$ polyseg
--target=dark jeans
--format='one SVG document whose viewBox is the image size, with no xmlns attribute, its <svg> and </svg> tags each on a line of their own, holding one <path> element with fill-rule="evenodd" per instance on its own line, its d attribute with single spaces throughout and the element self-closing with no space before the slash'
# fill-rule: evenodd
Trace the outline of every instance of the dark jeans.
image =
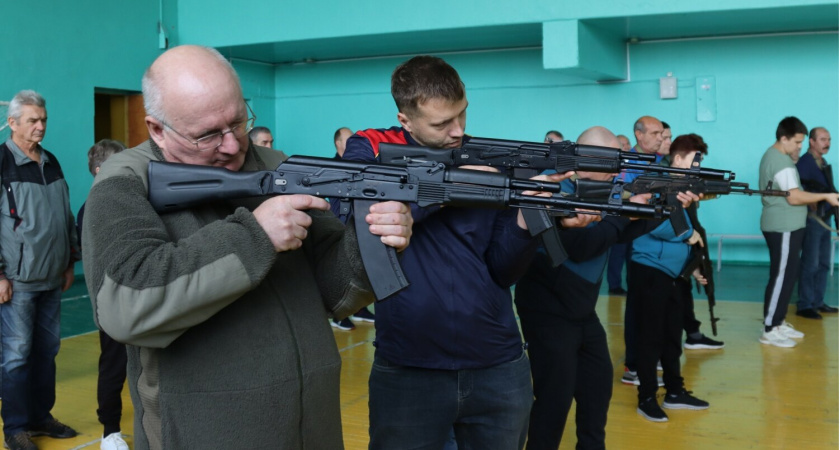
<svg viewBox="0 0 840 450">
<path fill-rule="evenodd" d="M 680 357 L 682 353 L 683 309 L 686 303 L 685 296 L 690 294 L 691 285 L 680 278 L 673 278 L 658 269 L 631 261 L 628 266 L 628 298 L 631 293 L 638 299 L 636 318 L 636 323 L 638 332 L 637 361 L 637 369 L 639 380 L 638 397 L 640 401 L 655 396 L 658 389 L 656 369 L 657 361 L 661 361 L 663 369 L 663 379 L 667 393 L 678 393 L 683 386 L 683 380 L 680 373 Z"/>
<path fill-rule="evenodd" d="M 438 370 L 398 366 L 380 357 L 375 357 L 369 381 L 370 449 L 417 449 L 440 450 L 449 440 L 453 425 L 458 449 L 493 449 L 508 450 L 521 449 L 525 442 L 529 414 L 533 399 L 528 357 L 523 353 L 517 360 L 484 369 Z"/>
<path fill-rule="evenodd" d="M 764 319 L 765 331 L 782 324 L 785 319 L 791 295 L 797 278 L 799 274 L 800 254 L 805 228 L 796 231 L 780 233 L 776 232 L 763 232 L 770 253 L 770 271 L 769 280 L 765 291 L 764 312 Z"/>
<path fill-rule="evenodd" d="M 605 429 L 612 390 L 612 367 L 605 330 L 594 312 L 589 319 L 582 321 L 567 321 L 558 317 L 548 324 L 544 317 L 531 320 L 521 315 L 523 334 L 528 344 L 528 350 L 533 379 L 535 400 L 531 412 L 527 446 L 528 450 L 557 449 L 560 444 L 573 399 L 576 404 L 576 415 L 577 449 L 605 449 Z"/>
<path fill-rule="evenodd" d="M 0 305 L 0 342 L 2 342 L 2 406 L 0 410 L 4 426 L 4 433 L 7 437 L 26 430 L 31 426 L 38 425 L 52 418 L 50 412 L 55 403 L 56 358 L 60 345 L 60 312 L 61 290 L 58 288 L 48 291 L 25 292 L 14 290 L 10 301 Z"/>
<path fill-rule="evenodd" d="M 831 231 L 823 227 L 815 220 L 808 217 L 806 223 L 802 246 L 798 289 L 799 299 L 796 310 L 814 309 L 823 306 L 832 249 Z"/>
<path fill-rule="evenodd" d="M 122 409 L 122 399 L 121 395 L 126 378 L 127 355 L 125 345 L 114 340 L 100 329 L 99 333 L 101 353 L 99 360 L 99 368 L 97 390 L 98 407 L 97 412 L 99 420 L 104 426 L 104 437 L 121 430 L 120 424 Z"/>
</svg>

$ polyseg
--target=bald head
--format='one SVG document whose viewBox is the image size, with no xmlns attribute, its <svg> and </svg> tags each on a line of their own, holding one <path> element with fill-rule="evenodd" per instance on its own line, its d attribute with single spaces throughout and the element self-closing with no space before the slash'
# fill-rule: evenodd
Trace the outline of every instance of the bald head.
<svg viewBox="0 0 840 450">
<path fill-rule="evenodd" d="M 604 127 L 600 126 L 594 126 L 584 131 L 577 139 L 577 144 L 617 148 L 621 147 L 618 139 L 611 131 Z M 613 178 L 616 174 L 612 173 L 603 173 L 576 171 L 580 178 L 606 181 Z"/>
<path fill-rule="evenodd" d="M 144 104 L 147 114 L 167 122 L 168 109 L 175 103 L 181 103 L 189 99 L 214 94 L 235 94 L 237 98 L 243 98 L 239 78 L 232 66 L 217 50 L 207 47 L 191 45 L 183 45 L 171 49 L 159 56 L 147 70 L 142 81 L 142 89 L 144 97 Z"/>
<path fill-rule="evenodd" d="M 664 128 L 661 121 L 651 116 L 642 116 L 634 123 L 634 133 L 637 143 L 637 150 L 648 154 L 652 154 L 659 151 L 663 141 L 663 134 Z"/>
<path fill-rule="evenodd" d="M 577 143 L 587 145 L 592 145 L 615 148 L 619 148 L 620 144 L 618 139 L 611 131 L 604 127 L 600 126 L 594 126 L 584 131 L 577 139 Z"/>
</svg>

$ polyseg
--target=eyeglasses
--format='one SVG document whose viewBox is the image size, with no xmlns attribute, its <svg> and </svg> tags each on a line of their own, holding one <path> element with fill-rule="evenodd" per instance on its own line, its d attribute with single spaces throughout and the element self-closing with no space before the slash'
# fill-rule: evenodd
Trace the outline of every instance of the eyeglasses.
<svg viewBox="0 0 840 450">
<path fill-rule="evenodd" d="M 179 132 L 162 120 L 159 120 L 164 126 L 195 146 L 197 151 L 202 152 L 213 150 L 221 146 L 224 140 L 224 135 L 231 132 L 235 137 L 240 138 L 248 134 L 254 127 L 256 117 L 249 104 L 245 103 L 249 113 L 250 117 L 244 121 L 232 125 L 228 130 L 210 134 L 194 140 Z"/>
</svg>

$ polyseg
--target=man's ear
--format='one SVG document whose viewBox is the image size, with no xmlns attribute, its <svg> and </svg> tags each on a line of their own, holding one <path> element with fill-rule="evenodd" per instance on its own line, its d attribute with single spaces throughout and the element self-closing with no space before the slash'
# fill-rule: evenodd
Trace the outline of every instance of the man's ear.
<svg viewBox="0 0 840 450">
<path fill-rule="evenodd" d="M 164 148 L 164 143 L 165 139 L 164 132 L 164 125 L 158 120 L 151 116 L 145 116 L 145 122 L 150 136 L 153 140 L 160 148 Z"/>
<path fill-rule="evenodd" d="M 397 117 L 398 121 L 403 128 L 410 133 L 412 132 L 411 125 L 411 121 L 409 117 L 404 113 L 402 112 L 398 112 Z"/>
</svg>

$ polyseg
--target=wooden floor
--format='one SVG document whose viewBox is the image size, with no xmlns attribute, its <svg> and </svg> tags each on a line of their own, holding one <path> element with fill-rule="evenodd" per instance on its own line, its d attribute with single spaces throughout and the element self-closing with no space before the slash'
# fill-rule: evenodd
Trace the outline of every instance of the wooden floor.
<svg viewBox="0 0 840 450">
<path fill-rule="evenodd" d="M 821 321 L 802 319 L 790 312 L 788 320 L 807 335 L 795 349 L 784 349 L 762 345 L 757 341 L 761 331 L 761 304 L 756 302 L 719 301 L 717 311 L 721 318 L 718 337 L 727 343 L 724 350 L 688 350 L 683 356 L 683 373 L 688 388 L 712 405 L 707 411 L 668 411 L 670 422 L 651 423 L 636 414 L 636 388 L 620 383 L 623 352 L 623 298 L 602 296 L 597 310 L 606 328 L 615 371 L 615 383 L 607 430 L 607 449 L 783 449 L 836 449 L 840 443 L 838 437 L 838 315 L 828 315 Z M 96 383 L 98 340 L 96 332 L 65 338 L 58 359 L 57 404 L 53 411 L 55 416 L 80 431 L 78 438 L 57 440 L 42 437 L 33 439 L 41 449 L 97 449 L 102 430 L 96 418 Z M 341 399 L 345 445 L 350 450 L 368 448 L 367 380 L 373 356 L 374 327 L 360 323 L 354 331 L 334 331 L 343 360 Z M 133 420 L 130 399 L 126 390 L 124 394 L 123 432 L 131 437 Z M 570 419 L 561 449 L 574 449 L 574 422 Z M 706 301 L 698 301 L 696 307 L 699 320 L 707 318 Z"/>
</svg>

